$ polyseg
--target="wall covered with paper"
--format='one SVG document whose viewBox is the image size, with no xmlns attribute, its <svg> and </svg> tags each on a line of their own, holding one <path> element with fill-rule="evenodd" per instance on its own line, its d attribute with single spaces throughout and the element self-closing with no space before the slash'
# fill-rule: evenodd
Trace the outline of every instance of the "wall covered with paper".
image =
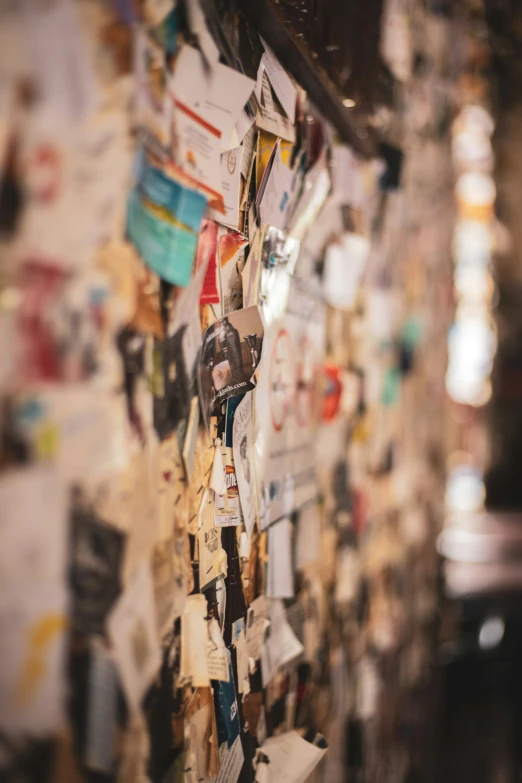
<svg viewBox="0 0 522 783">
<path fill-rule="evenodd" d="M 219 36 L 199 0 L 126 2 L 54 0 L 2 6 L 0 37 L 0 247 L 0 779 L 16 781 L 287 783 L 354 780 L 363 769 L 371 781 L 402 780 L 416 746 L 412 717 L 428 669 L 436 607 L 436 562 L 431 545 L 440 523 L 445 337 L 451 304 L 448 294 L 448 155 L 440 119 L 451 107 L 446 51 L 427 52 L 424 71 L 396 68 L 414 111 L 382 107 L 373 118 L 384 139 L 371 158 L 348 146 L 233 3 L 220 4 Z M 417 36 L 442 23 L 425 12 Z M 385 54 L 393 58 L 399 43 L 388 30 Z"/>
</svg>

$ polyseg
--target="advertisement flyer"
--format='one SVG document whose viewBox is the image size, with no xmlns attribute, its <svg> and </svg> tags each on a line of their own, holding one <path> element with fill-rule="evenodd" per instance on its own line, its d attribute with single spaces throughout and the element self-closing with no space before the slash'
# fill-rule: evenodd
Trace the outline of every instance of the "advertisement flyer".
<svg viewBox="0 0 522 783">
<path fill-rule="evenodd" d="M 255 394 L 255 454 L 261 529 L 291 512 L 313 498 L 316 494 L 314 436 L 316 424 L 314 404 L 317 372 L 324 358 L 325 308 L 316 291 L 303 279 L 292 277 L 286 311 L 265 327 L 264 358 L 260 368 L 258 384 Z"/>
</svg>

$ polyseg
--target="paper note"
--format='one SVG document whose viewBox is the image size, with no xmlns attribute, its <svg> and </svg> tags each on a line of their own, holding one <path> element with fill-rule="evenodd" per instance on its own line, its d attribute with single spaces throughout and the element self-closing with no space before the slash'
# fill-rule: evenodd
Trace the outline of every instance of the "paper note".
<svg viewBox="0 0 522 783">
<path fill-rule="evenodd" d="M 240 113 L 239 118 L 237 119 L 235 127 L 237 136 L 238 143 L 242 144 L 246 135 L 251 128 L 255 120 L 254 116 L 244 108 Z"/>
<path fill-rule="evenodd" d="M 244 761 L 244 755 L 240 737 L 238 736 L 230 748 L 226 744 L 220 748 L 220 753 L 221 765 L 220 770 L 216 779 L 216 783 L 237 783 Z"/>
<path fill-rule="evenodd" d="M 181 680 L 190 680 L 193 687 L 208 687 L 210 683 L 208 664 L 208 626 L 206 618 L 207 612 L 207 602 L 204 594 L 195 594 L 187 597 L 185 610 L 181 619 L 181 659 L 180 676 Z"/>
<path fill-rule="evenodd" d="M 249 173 L 251 171 L 255 149 L 256 135 L 256 131 L 255 127 L 251 127 L 245 135 L 242 142 L 243 152 L 241 171 L 242 177 L 244 178 L 246 185 L 241 206 L 242 209 L 244 209 L 243 201 L 248 197 Z"/>
<path fill-rule="evenodd" d="M 247 533 L 250 536 L 254 528 L 257 516 L 256 509 L 256 501 L 255 482 L 252 445 L 253 441 L 252 397 L 251 393 L 247 393 L 237 408 L 234 414 L 233 435 L 233 453 L 242 512 L 243 518 Z"/>
<path fill-rule="evenodd" d="M 204 13 L 202 9 L 200 0 L 189 0 L 187 4 L 188 19 L 191 32 L 197 37 L 200 48 L 210 68 L 214 68 L 218 64 L 219 58 L 219 51 L 209 30 L 206 21 Z"/>
<path fill-rule="evenodd" d="M 251 604 L 247 611 L 246 634 L 246 646 L 248 657 L 256 661 L 260 659 L 261 655 L 265 631 L 269 624 L 267 599 L 265 595 L 260 595 Z"/>
<path fill-rule="evenodd" d="M 260 216 L 261 226 L 269 225 L 282 230 L 286 227 L 286 218 L 290 201 L 290 196 L 293 176 L 291 171 L 282 161 L 279 141 L 276 145 L 270 167 L 262 184 L 262 195 L 259 201 L 258 211 Z"/>
<path fill-rule="evenodd" d="M 370 244 L 368 238 L 352 233 L 345 233 L 341 243 L 333 243 L 328 246 L 326 253 L 323 283 L 324 287 L 324 294 L 326 301 L 334 307 L 341 309 L 350 309 L 354 306 L 359 284 L 363 273 L 370 249 Z"/>
<path fill-rule="evenodd" d="M 51 103 L 54 110 L 61 110 L 66 117 L 81 122 L 93 111 L 99 98 L 97 93 L 95 76 L 84 36 L 78 7 L 74 0 L 53 0 L 53 2 L 42 4 L 27 2 L 21 4 L 27 15 L 25 22 L 29 37 L 26 50 L 32 62 L 37 90 L 42 101 Z"/>
<path fill-rule="evenodd" d="M 297 90 L 292 80 L 277 59 L 274 53 L 265 41 L 261 37 L 261 41 L 265 50 L 261 61 L 264 67 L 279 101 L 289 119 L 294 123 L 296 104 Z"/>
<path fill-rule="evenodd" d="M 293 570 L 292 563 L 292 548 L 293 526 L 289 519 L 285 518 L 271 526 L 268 531 L 268 563 L 267 586 L 267 597 L 274 598 L 290 598 L 294 596 Z"/>
<path fill-rule="evenodd" d="M 259 751 L 269 758 L 268 771 L 268 783 L 304 783 L 324 756 L 328 747 L 319 747 L 305 740 L 294 730 L 265 740 Z"/>
<path fill-rule="evenodd" d="M 68 549 L 68 536 L 67 523 L 68 501 L 67 486 L 56 468 L 44 466 L 5 471 L 0 478 L 0 506 L 2 510 L 0 528 L 0 591 L 9 584 L 37 582 L 46 583 L 59 583 L 65 578 Z"/>
<path fill-rule="evenodd" d="M 218 62 L 209 73 L 205 68 L 203 56 L 198 50 L 186 45 L 179 53 L 169 87 L 176 125 L 177 141 L 176 160 L 186 174 L 219 201 L 222 200 L 220 155 L 223 139 L 228 140 L 239 116 L 253 89 L 254 82 L 238 72 Z"/>
<path fill-rule="evenodd" d="M 246 634 L 245 629 L 242 629 L 234 643 L 236 648 L 238 679 L 238 689 L 240 694 L 249 693 L 250 689 L 249 680 L 249 665 L 246 641 Z"/>
<path fill-rule="evenodd" d="M 161 662 L 161 654 L 157 634 L 157 627 L 155 611 L 153 581 L 148 563 L 144 560 L 136 569 L 130 581 L 108 619 L 107 629 L 121 678 L 128 705 L 134 712 L 139 710 L 141 700 L 157 673 Z"/>
<path fill-rule="evenodd" d="M 173 91 L 177 103 L 182 103 L 193 112 L 197 113 L 207 123 L 217 130 L 219 137 L 229 138 L 232 129 L 253 90 L 255 82 L 239 72 L 219 62 L 209 74 L 206 70 L 200 52 L 189 46 L 184 46 L 179 53 L 170 87 Z"/>
<path fill-rule="evenodd" d="M 199 574 L 200 584 L 200 590 L 203 591 L 227 574 L 227 555 L 221 544 L 221 531 L 214 523 L 214 506 L 213 491 L 205 490 L 201 504 L 198 527 L 198 535 L 200 566 Z"/>
<path fill-rule="evenodd" d="M 210 702 L 202 705 L 189 715 L 192 706 L 190 703 L 184 725 L 185 744 L 184 783 L 197 783 L 197 781 L 208 779 L 209 767 L 209 757 L 211 734 L 211 707 Z M 201 692 L 197 691 L 193 698 L 197 699 Z"/>
<path fill-rule="evenodd" d="M 208 644 L 208 672 L 211 680 L 220 680 L 228 682 L 230 677 L 229 664 L 226 652 L 226 649 L 219 624 L 215 618 L 211 618 L 208 624 L 209 635 Z"/>
<path fill-rule="evenodd" d="M 68 536 L 67 523 L 68 500 L 66 486 L 55 467 L 31 467 L 3 472 L 0 479 L 0 636 L 0 729 L 10 735 L 19 733 L 40 736 L 58 731 L 64 720 L 66 673 L 65 667 L 68 597 L 66 583 L 66 571 Z"/>
<path fill-rule="evenodd" d="M 304 178 L 302 189 L 302 195 L 292 214 L 288 229 L 289 235 L 298 241 L 302 241 L 306 234 L 313 226 L 324 205 L 329 193 L 331 185 L 326 152 L 326 148 L 324 148 L 314 165 L 309 169 Z"/>
<path fill-rule="evenodd" d="M 262 60 L 259 67 L 255 92 L 256 102 L 256 123 L 257 127 L 293 143 L 296 137 L 294 124 L 276 105 L 272 95 L 272 91 L 269 78 L 265 68 L 265 64 Z"/>
<path fill-rule="evenodd" d="M 67 591 L 64 583 L 50 580 L 49 584 L 43 583 L 12 584 L 0 590 L 0 658 L 2 662 L 0 669 L 0 729 L 9 735 L 26 734 L 37 736 L 46 736 L 59 732 L 65 720 L 66 670 Z"/>
<path fill-rule="evenodd" d="M 299 512 L 297 524 L 296 536 L 295 563 L 297 570 L 301 569 L 310 563 L 317 562 L 321 556 L 321 526 L 320 522 L 319 509 L 316 503 L 312 502 L 304 506 Z"/>
<path fill-rule="evenodd" d="M 297 657 L 303 652 L 304 648 L 295 635 L 287 621 L 285 609 L 281 600 L 273 600 L 269 602 L 268 617 L 270 624 L 270 628 L 265 634 L 265 638 L 263 646 L 261 660 L 263 687 L 267 686 L 280 667 Z"/>
<path fill-rule="evenodd" d="M 221 185 L 221 155 L 220 132 L 188 108 L 171 93 L 173 104 L 171 109 L 176 129 L 175 161 L 194 186 L 205 192 L 211 202 L 216 204 L 223 208 L 223 195 Z"/>
<path fill-rule="evenodd" d="M 243 150 L 243 146 L 239 146 L 221 154 L 221 190 L 224 201 L 225 214 L 224 215 L 216 210 L 210 210 L 209 215 L 212 219 L 221 224 L 235 230 L 239 229 L 241 179 Z"/>
</svg>

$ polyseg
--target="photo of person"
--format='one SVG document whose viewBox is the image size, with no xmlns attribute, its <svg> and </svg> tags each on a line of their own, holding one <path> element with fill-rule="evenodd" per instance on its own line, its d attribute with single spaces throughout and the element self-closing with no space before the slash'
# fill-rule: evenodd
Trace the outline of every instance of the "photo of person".
<svg viewBox="0 0 522 783">
<path fill-rule="evenodd" d="M 255 306 L 233 312 L 217 321 L 206 330 L 203 341 L 200 365 L 200 390 L 203 408 L 208 419 L 221 403 L 230 397 L 249 391 L 255 387 L 254 373 L 260 361 L 264 330 L 258 308 Z"/>
</svg>

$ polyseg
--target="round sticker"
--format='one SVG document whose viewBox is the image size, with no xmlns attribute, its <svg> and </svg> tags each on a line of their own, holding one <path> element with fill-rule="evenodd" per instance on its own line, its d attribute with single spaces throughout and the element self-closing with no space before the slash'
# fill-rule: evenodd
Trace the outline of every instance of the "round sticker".
<svg viewBox="0 0 522 783">
<path fill-rule="evenodd" d="M 314 373 L 312 343 L 306 334 L 299 343 L 299 357 L 297 367 L 296 398 L 296 415 L 298 423 L 302 427 L 308 427 L 312 419 L 313 409 Z"/>
</svg>

